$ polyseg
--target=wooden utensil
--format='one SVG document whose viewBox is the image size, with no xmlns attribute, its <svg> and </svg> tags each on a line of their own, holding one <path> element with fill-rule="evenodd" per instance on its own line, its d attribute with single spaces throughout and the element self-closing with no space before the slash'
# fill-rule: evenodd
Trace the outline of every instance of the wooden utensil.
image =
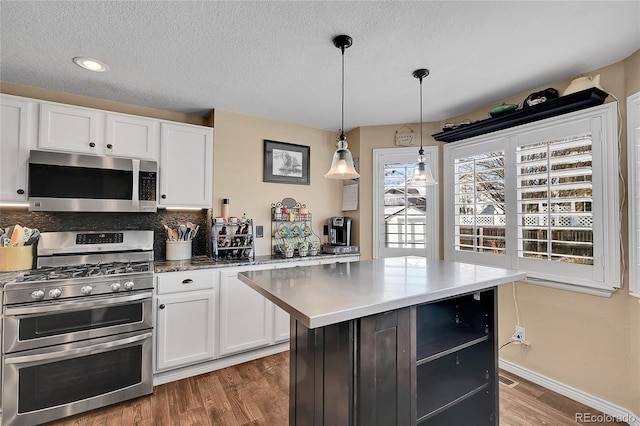
<svg viewBox="0 0 640 426">
<path fill-rule="evenodd" d="M 23 229 L 21 225 L 17 224 L 16 224 L 11 235 L 11 239 L 9 245 L 11 247 L 17 246 L 18 243 L 22 243 L 23 233 Z"/>
</svg>

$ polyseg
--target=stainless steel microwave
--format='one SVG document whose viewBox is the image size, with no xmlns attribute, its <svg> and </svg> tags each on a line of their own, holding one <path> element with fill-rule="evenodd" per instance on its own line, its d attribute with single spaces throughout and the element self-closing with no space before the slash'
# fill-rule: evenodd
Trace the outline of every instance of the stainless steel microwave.
<svg viewBox="0 0 640 426">
<path fill-rule="evenodd" d="M 29 161 L 29 186 L 28 195 L 30 211 L 114 212 L 156 212 L 157 175 L 158 167 L 155 161 L 36 151 L 31 150 Z"/>
</svg>

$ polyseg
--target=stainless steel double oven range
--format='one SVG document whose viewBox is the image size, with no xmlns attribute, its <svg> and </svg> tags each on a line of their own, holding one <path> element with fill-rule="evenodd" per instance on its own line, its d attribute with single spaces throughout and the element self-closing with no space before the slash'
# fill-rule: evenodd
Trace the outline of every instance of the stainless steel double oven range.
<svg viewBox="0 0 640 426">
<path fill-rule="evenodd" d="M 2 387 L 2 416 L 4 425 L 34 425 L 151 393 L 153 389 L 152 374 L 153 231 L 109 231 L 105 232 L 62 232 L 42 233 L 37 248 L 37 268 L 6 284 L 4 288 L 4 323 L 2 357 L 4 379 Z"/>
</svg>

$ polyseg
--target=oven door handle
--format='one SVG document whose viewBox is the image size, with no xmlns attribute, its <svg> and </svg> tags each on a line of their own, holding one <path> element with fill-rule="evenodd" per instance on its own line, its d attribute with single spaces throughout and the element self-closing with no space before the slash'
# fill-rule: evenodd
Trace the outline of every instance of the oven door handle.
<svg viewBox="0 0 640 426">
<path fill-rule="evenodd" d="M 88 308 L 92 309 L 97 308 L 152 298 L 152 292 L 145 292 L 143 293 L 125 296 L 98 298 L 90 300 L 74 301 L 65 301 L 51 305 L 37 304 L 35 306 L 21 307 L 6 307 L 5 312 L 5 316 L 18 315 L 39 314 L 43 314 L 51 312 L 58 312 L 67 310 L 72 311 Z"/>
<path fill-rule="evenodd" d="M 52 352 L 30 355 L 6 357 L 4 362 L 7 364 L 23 364 L 37 362 L 72 358 L 78 355 L 83 355 L 103 352 L 107 349 L 112 349 L 120 346 L 124 346 L 153 337 L 151 332 L 138 335 L 129 337 L 123 339 L 102 343 L 74 349 L 60 350 Z"/>
</svg>

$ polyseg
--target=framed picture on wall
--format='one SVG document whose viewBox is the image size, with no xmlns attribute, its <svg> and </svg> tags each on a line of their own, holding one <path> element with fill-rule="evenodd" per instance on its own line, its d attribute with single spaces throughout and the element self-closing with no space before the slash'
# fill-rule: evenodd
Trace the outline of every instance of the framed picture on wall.
<svg viewBox="0 0 640 426">
<path fill-rule="evenodd" d="M 269 140 L 264 140 L 264 161 L 263 182 L 310 185 L 310 147 L 306 146 Z"/>
</svg>

